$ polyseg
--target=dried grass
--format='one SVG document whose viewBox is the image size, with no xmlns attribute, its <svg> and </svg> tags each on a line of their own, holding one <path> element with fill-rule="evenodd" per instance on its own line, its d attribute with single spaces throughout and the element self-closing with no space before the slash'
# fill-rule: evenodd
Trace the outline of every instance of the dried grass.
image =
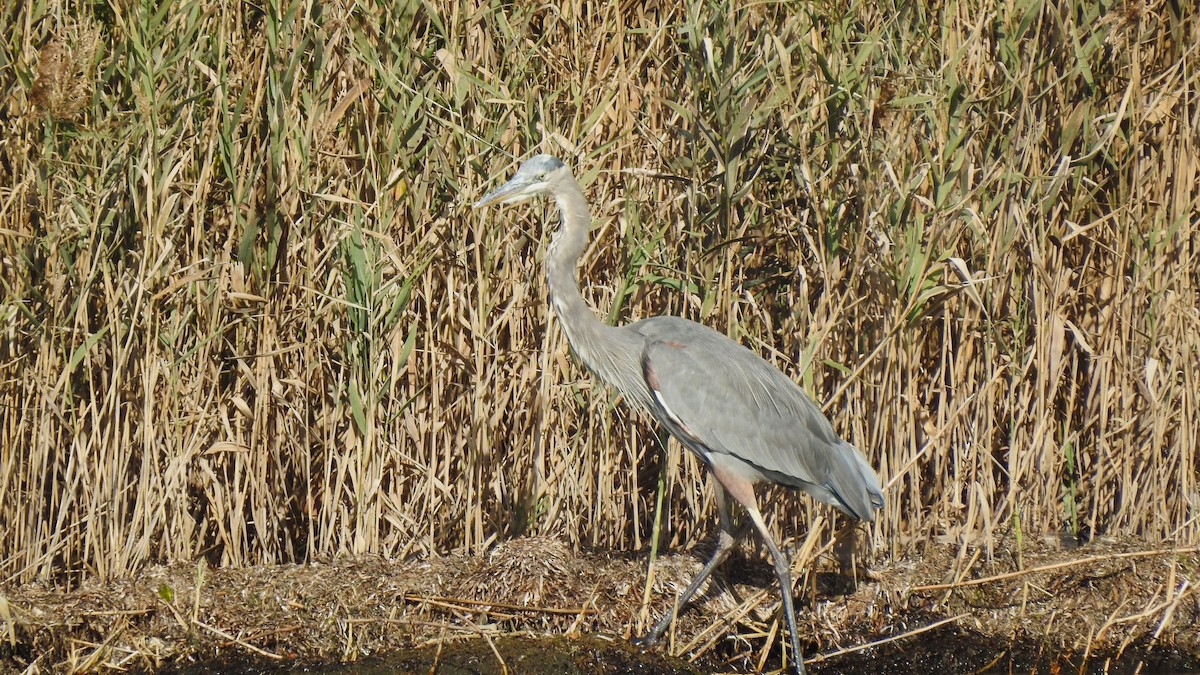
<svg viewBox="0 0 1200 675">
<path fill-rule="evenodd" d="M 512 596 L 503 576 L 515 567 L 508 558 L 452 556 L 393 562 L 368 556 L 307 564 L 214 569 L 186 564 L 148 567 L 138 580 L 88 580 L 69 593 L 32 583 L 10 592 L 9 618 L 17 625 L 17 638 L 9 660 L 0 660 L 0 673 L 129 671 L 189 663 L 215 653 L 256 659 L 267 669 L 284 658 L 303 661 L 332 657 L 352 661 L 383 652 L 473 639 L 536 634 L 541 652 L 575 651 L 545 635 L 595 636 L 615 647 L 647 627 L 636 618 L 646 574 L 645 561 L 606 555 L 569 553 L 540 538 L 514 540 L 505 545 L 523 571 L 586 570 L 586 574 L 542 574 L 544 595 L 526 598 Z M 808 660 L 849 672 L 926 672 L 937 660 L 953 665 L 933 669 L 959 673 L 980 659 L 1012 660 L 1016 671 L 1051 671 L 1053 665 L 1035 667 L 1047 657 L 1091 661 L 1091 668 L 1071 667 L 1072 672 L 1103 672 L 1117 656 L 1128 665 L 1162 658 L 1150 648 L 1169 646 L 1194 653 L 1200 643 L 1200 608 L 1194 588 L 1180 579 L 1196 570 L 1179 552 L 1143 551 L 1140 542 L 1097 541 L 1086 565 L 1075 564 L 1073 552 L 1037 543 L 1029 549 L 1030 569 L 1017 570 L 1014 558 L 989 564 L 991 574 L 959 589 L 951 600 L 939 599 L 944 589 L 921 587 L 941 575 L 956 553 L 953 545 L 935 545 L 918 557 L 899 559 L 879 568 L 881 579 L 845 596 L 815 595 L 802 615 Z M 779 604 L 768 565 L 756 579 L 730 574 L 721 592 L 703 597 L 671 630 L 674 650 L 709 672 L 764 672 L 779 659 L 767 635 L 779 632 L 771 623 Z M 683 586 L 699 563 L 693 555 L 668 555 L 656 566 L 655 575 Z M 651 650 L 660 663 L 637 672 L 680 672 L 661 659 L 664 650 Z M 405 672 L 426 672 L 428 668 L 404 668 L 402 655 L 392 654 L 388 663 Z M 536 552 L 550 549 L 550 564 L 538 564 Z M 865 644 L 870 654 L 845 656 Z M 928 632 L 949 623 L 956 626 L 934 634 Z M 945 655 L 963 648 L 958 660 Z"/>
<path fill-rule="evenodd" d="M 568 157 L 595 207 L 595 239 L 581 269 L 592 303 L 615 323 L 666 312 L 698 319 L 752 346 L 823 400 L 837 430 L 863 448 L 889 484 L 883 518 L 871 528 L 878 556 L 895 559 L 938 541 L 959 546 L 956 571 L 1047 531 L 1200 544 L 1200 264 L 1199 25 L 1193 7 L 1152 0 L 1105 9 L 1090 2 L 920 5 L 861 2 L 791 6 L 431 3 L 223 4 L 185 0 L 160 5 L 13 4 L 0 57 L 0 586 L 38 579 L 68 586 L 131 574 L 151 564 L 203 558 L 220 567 L 296 562 L 345 553 L 403 557 L 483 552 L 519 534 L 553 535 L 572 549 L 645 549 L 661 462 L 669 463 L 665 546 L 691 547 L 709 532 L 714 508 L 697 461 L 673 447 L 661 456 L 653 432 L 575 364 L 544 303 L 542 212 L 475 215 L 465 207 L 534 149 Z M 767 499 L 773 528 L 800 534 L 821 507 L 782 492 Z"/>
</svg>

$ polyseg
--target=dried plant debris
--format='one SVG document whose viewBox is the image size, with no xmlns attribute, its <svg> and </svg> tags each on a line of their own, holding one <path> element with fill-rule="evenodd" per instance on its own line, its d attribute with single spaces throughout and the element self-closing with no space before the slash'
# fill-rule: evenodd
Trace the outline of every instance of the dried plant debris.
<svg viewBox="0 0 1200 675">
<path fill-rule="evenodd" d="M 447 640 L 522 634 L 543 637 L 584 633 L 621 641 L 646 629 L 645 619 L 669 608 L 674 599 L 668 583 L 653 584 L 649 614 L 644 606 L 645 559 L 576 554 L 548 537 L 512 539 L 479 558 L 448 556 L 401 562 L 348 558 L 319 564 L 233 569 L 183 565 L 153 568 L 139 578 L 89 584 L 68 594 L 32 584 L 0 592 L 4 660 L 0 669 L 50 672 L 150 667 L 231 653 L 258 658 L 358 658 Z M 1108 541 L 1073 550 L 1046 545 L 1027 548 L 1022 568 L 1015 559 L 981 559 L 964 569 L 953 546 L 930 546 L 922 555 L 876 566 L 877 581 L 861 580 L 851 595 L 827 595 L 802 580 L 798 585 L 803 629 L 813 661 L 837 664 L 839 650 L 876 642 L 879 646 L 928 639 L 927 629 L 1003 644 L 1025 641 L 1076 654 L 1134 651 L 1152 645 L 1194 652 L 1200 649 L 1200 599 L 1195 591 L 1200 565 L 1197 551 L 1148 550 L 1134 542 Z M 778 600 L 765 559 L 739 556 L 718 575 L 720 585 L 679 618 L 664 651 L 728 664 L 745 673 L 774 649 L 763 637 L 776 633 Z M 673 553 L 656 564 L 655 578 L 687 577 L 703 556 Z M 836 563 L 824 559 L 814 572 L 831 573 Z"/>
</svg>

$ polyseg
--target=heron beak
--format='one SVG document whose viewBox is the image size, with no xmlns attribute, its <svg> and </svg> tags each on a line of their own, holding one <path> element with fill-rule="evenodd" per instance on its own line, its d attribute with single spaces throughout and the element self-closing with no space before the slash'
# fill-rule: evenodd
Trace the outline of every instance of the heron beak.
<svg viewBox="0 0 1200 675">
<path fill-rule="evenodd" d="M 525 200 L 533 196 L 533 192 L 528 189 L 537 183 L 532 182 L 526 177 L 518 175 L 485 196 L 475 203 L 472 208 L 477 209 L 496 202 L 507 205 Z"/>
</svg>

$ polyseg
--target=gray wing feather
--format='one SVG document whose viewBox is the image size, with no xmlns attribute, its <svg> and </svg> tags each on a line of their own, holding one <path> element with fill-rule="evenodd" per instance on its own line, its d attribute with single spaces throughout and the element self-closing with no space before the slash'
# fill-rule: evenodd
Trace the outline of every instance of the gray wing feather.
<svg viewBox="0 0 1200 675">
<path fill-rule="evenodd" d="M 645 338 L 643 359 L 653 371 L 655 383 L 648 382 L 661 406 L 680 422 L 684 430 L 709 452 L 727 454 L 751 466 L 758 473 L 775 482 L 796 487 L 863 520 L 873 520 L 875 510 L 884 504 L 878 476 L 858 449 L 839 438 L 822 412 L 799 386 L 752 351 L 723 335 L 695 322 L 673 317 L 654 317 L 626 327 Z"/>
</svg>

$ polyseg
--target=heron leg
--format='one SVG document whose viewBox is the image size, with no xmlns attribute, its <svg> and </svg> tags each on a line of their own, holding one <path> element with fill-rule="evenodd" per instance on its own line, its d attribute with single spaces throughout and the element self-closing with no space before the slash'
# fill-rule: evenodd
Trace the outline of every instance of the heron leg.
<svg viewBox="0 0 1200 675">
<path fill-rule="evenodd" d="M 744 507 L 754 525 L 758 530 L 772 557 L 776 575 L 780 585 L 782 602 L 790 637 L 793 662 L 793 671 L 795 675 L 804 675 L 805 670 L 796 627 L 796 623 L 790 576 L 790 563 L 775 543 L 757 505 L 752 482 L 737 471 L 718 463 L 713 463 L 712 467 L 714 474 L 730 495 Z"/>
<path fill-rule="evenodd" d="M 857 547 L 857 522 L 847 517 L 847 522 L 837 531 L 834 537 L 834 554 L 839 566 L 839 576 L 848 584 L 849 592 L 853 592 L 857 585 L 857 577 L 855 563 L 855 555 Z"/>
<path fill-rule="evenodd" d="M 678 599 L 672 611 L 666 613 L 646 635 L 634 638 L 633 643 L 644 646 L 652 646 L 658 643 L 675 618 L 684 610 L 685 606 L 717 567 L 726 560 L 734 545 L 742 533 L 735 532 L 724 489 L 717 483 L 715 491 L 718 509 L 720 529 L 715 550 L 701 571 L 693 580 Z"/>
<path fill-rule="evenodd" d="M 792 597 L 790 573 L 790 563 L 775 543 L 760 512 L 755 505 L 751 504 L 747 509 L 748 514 L 760 533 L 772 557 L 776 574 L 781 588 L 781 596 L 789 632 L 793 656 L 793 670 L 795 675 L 804 675 L 805 670 L 797 632 L 793 598 Z"/>
</svg>

